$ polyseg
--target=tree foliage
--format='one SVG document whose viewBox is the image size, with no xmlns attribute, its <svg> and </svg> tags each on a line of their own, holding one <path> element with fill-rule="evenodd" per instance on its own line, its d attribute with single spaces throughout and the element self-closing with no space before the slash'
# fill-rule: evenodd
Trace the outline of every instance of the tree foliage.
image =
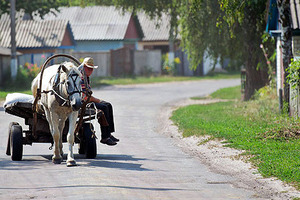
<svg viewBox="0 0 300 200">
<path fill-rule="evenodd" d="M 56 0 L 47 0 L 49 1 L 41 0 L 16 0 L 16 11 L 24 10 L 24 11 L 32 16 L 35 14 L 38 14 L 39 16 L 43 16 L 48 13 L 54 11 L 51 9 L 53 9 L 57 10 L 59 6 L 61 6 L 66 5 L 66 4 L 65 0 L 60 0 L 62 1 Z M 10 12 L 10 0 L 0 0 L 0 12 L 1 14 Z"/>
<path fill-rule="evenodd" d="M 239 35 L 234 39 L 230 37 L 230 33 L 228 28 L 226 24 L 224 25 L 223 17 L 225 13 L 220 8 L 218 0 L 192 0 L 184 3 L 181 8 L 181 12 L 179 23 L 180 34 L 182 39 L 182 44 L 183 48 L 187 51 L 190 59 L 191 66 L 195 69 L 201 62 L 205 52 L 211 57 L 215 59 L 215 61 L 220 57 L 222 62 L 225 58 L 229 58 L 233 61 L 239 61 L 241 57 L 240 50 L 240 45 L 237 45 L 241 42 L 239 39 Z"/>
<path fill-rule="evenodd" d="M 254 92 L 268 83 L 267 64 L 264 60 L 262 50 L 261 52 L 260 46 L 266 25 L 265 17 L 267 13 L 267 0 L 256 0 L 252 1 L 240 0 L 219 0 L 221 8 L 225 12 L 224 21 L 226 21 L 230 28 L 231 34 L 232 36 L 239 35 L 242 39 L 242 53 L 244 58 L 244 62 L 246 70 L 246 75 L 245 96 L 245 100 L 250 99 Z M 270 48 L 268 49 L 274 49 L 274 45 L 272 46 L 269 42 L 264 45 Z M 240 27 L 240 31 L 236 31 L 236 27 Z"/>
</svg>

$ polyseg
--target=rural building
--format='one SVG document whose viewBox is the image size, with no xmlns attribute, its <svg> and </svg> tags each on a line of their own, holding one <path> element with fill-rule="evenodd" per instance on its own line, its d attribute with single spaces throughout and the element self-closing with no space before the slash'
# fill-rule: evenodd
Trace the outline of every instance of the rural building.
<svg viewBox="0 0 300 200">
<path fill-rule="evenodd" d="M 31 63 L 42 64 L 45 59 L 50 56 L 57 53 L 68 53 L 75 47 L 75 42 L 69 22 L 66 20 L 52 20 L 44 21 L 26 20 L 25 14 L 19 13 L 16 22 L 16 43 L 17 51 L 23 54 L 18 58 L 18 62 L 21 66 L 27 62 Z M 11 37 L 10 36 L 10 20 L 9 15 L 5 14 L 0 17 L 0 46 L 6 48 L 10 48 Z"/>
<path fill-rule="evenodd" d="M 279 12 L 278 12 L 276 0 L 270 0 L 269 5 L 268 19 L 267 22 L 266 31 L 270 33 L 270 35 L 276 38 L 276 69 L 277 91 L 278 96 L 280 91 L 283 89 L 284 81 L 284 71 L 282 57 L 282 27 L 279 21 Z M 292 25 L 292 47 L 293 57 L 296 59 L 300 59 L 300 8 L 299 1 L 290 1 L 290 6 Z M 296 115 L 300 116 L 300 99 L 299 92 L 292 89 L 290 91 L 290 110 L 292 115 Z"/>
</svg>

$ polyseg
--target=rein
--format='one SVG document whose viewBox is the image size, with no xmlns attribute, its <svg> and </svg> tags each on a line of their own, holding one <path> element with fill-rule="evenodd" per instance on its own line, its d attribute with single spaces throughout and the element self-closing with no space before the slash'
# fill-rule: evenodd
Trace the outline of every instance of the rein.
<svg viewBox="0 0 300 200">
<path fill-rule="evenodd" d="M 37 119 L 37 103 L 38 101 L 41 97 L 41 90 L 43 75 L 45 69 L 49 62 L 53 59 L 59 57 L 64 57 L 69 58 L 69 59 L 74 61 L 77 65 L 79 65 L 81 64 L 77 59 L 70 55 L 64 54 L 57 54 L 47 58 L 47 59 L 44 63 L 41 69 L 41 73 L 40 78 L 39 85 L 37 89 L 37 93 L 34 101 L 33 104 L 32 108 L 33 112 L 33 126 L 32 133 L 33 131 L 33 136 L 36 137 L 36 133 Z M 81 119 L 84 116 L 80 116 Z M 84 109 L 84 108 L 85 107 L 81 108 Z"/>
<path fill-rule="evenodd" d="M 70 96 L 71 96 L 76 93 L 82 94 L 81 93 L 83 92 L 77 87 L 76 83 L 75 85 L 77 79 L 79 76 L 80 75 L 76 74 L 71 70 L 72 71 L 68 74 L 67 79 L 60 82 L 61 68 L 64 66 L 60 65 L 58 69 L 57 73 L 55 76 L 52 88 L 52 90 L 46 91 L 41 92 L 43 93 L 47 93 L 51 92 L 51 94 L 54 94 L 56 99 L 60 106 L 70 107 L 71 105 L 70 100 Z M 65 85 L 68 96 L 67 98 L 63 97 L 60 93 L 61 93 L 62 88 L 59 87 L 63 85 Z M 68 85 L 65 84 L 68 83 L 68 79 L 71 78 L 74 87 L 73 91 L 69 91 Z M 51 85 L 51 82 L 52 78 L 51 78 L 50 83 Z"/>
</svg>

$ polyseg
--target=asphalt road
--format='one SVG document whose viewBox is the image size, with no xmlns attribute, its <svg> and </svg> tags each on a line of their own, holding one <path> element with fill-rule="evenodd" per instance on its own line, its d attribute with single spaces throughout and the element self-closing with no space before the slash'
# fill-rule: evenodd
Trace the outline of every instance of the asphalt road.
<svg viewBox="0 0 300 200">
<path fill-rule="evenodd" d="M 24 146 L 23 160 L 18 162 L 11 161 L 10 157 L 5 155 L 8 127 L 9 122 L 16 121 L 23 124 L 23 119 L 17 118 L 4 112 L 0 106 L 0 132 L 1 136 L 0 147 L 0 199 L 119 199 L 226 199 L 258 199 L 255 192 L 236 187 L 227 183 L 232 181 L 233 177 L 214 173 L 197 159 L 183 152 L 180 148 L 173 144 L 172 138 L 161 133 L 158 126 L 159 112 L 163 112 L 165 107 L 175 102 L 189 97 L 206 95 L 220 88 L 238 85 L 240 80 L 220 80 L 214 81 L 207 80 L 193 82 L 165 83 L 144 85 L 107 87 L 99 90 L 94 90 L 94 95 L 111 102 L 114 106 L 116 130 L 115 136 L 119 138 L 121 142 L 116 146 L 112 147 L 101 144 L 97 139 L 98 151 L 97 159 L 86 159 L 77 153 L 77 146 L 75 146 L 75 156 L 78 166 L 67 169 L 65 160 L 61 165 L 54 165 L 51 161 L 52 151 L 47 150 L 51 144 L 34 144 L 30 146 Z M 97 136 L 100 137 L 98 126 L 96 126 Z M 64 153 L 68 150 L 64 146 Z"/>
</svg>

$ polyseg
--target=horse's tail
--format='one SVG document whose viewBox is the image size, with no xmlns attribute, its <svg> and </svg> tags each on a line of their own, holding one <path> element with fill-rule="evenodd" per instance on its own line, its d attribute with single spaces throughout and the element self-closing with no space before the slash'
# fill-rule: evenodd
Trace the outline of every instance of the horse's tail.
<svg viewBox="0 0 300 200">
<path fill-rule="evenodd" d="M 34 97 L 36 97 L 37 93 L 37 90 L 39 82 L 40 73 L 39 73 L 32 82 L 31 85 L 31 90 Z"/>
</svg>

